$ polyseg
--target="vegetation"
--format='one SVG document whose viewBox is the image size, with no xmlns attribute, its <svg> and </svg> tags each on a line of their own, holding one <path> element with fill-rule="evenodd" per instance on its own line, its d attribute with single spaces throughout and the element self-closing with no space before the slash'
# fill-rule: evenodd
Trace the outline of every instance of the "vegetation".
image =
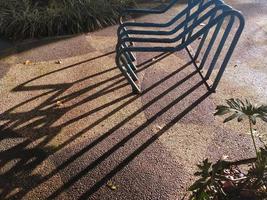
<svg viewBox="0 0 267 200">
<path fill-rule="evenodd" d="M 225 123 L 235 119 L 239 122 L 243 121 L 246 117 L 248 120 L 250 129 L 250 133 L 253 143 L 256 154 L 257 156 L 257 147 L 255 141 L 254 133 L 253 131 L 253 127 L 256 123 L 256 119 L 258 118 L 264 121 L 265 122 L 267 122 L 267 105 L 262 105 L 260 106 L 254 105 L 247 100 L 244 102 L 239 99 L 230 99 L 226 101 L 227 105 L 220 105 L 216 107 L 217 112 L 213 115 L 221 115 L 230 114 L 230 116 L 225 119 L 224 122 Z"/>
<path fill-rule="evenodd" d="M 125 7 L 134 5 L 133 0 L 0 0 L 0 34 L 10 39 L 18 39 L 38 37 L 60 35 L 71 34 L 91 31 L 113 24 L 117 23 L 119 11 Z"/>
<path fill-rule="evenodd" d="M 217 106 L 215 115 L 221 115 L 230 114 L 224 121 L 224 123 L 236 119 L 240 122 L 247 118 L 248 120 L 250 132 L 256 154 L 255 158 L 243 160 L 235 162 L 230 162 L 223 160 L 219 160 L 217 163 L 213 164 L 206 159 L 201 165 L 198 165 L 199 171 L 195 173 L 195 176 L 201 177 L 188 189 L 193 193 L 191 197 L 192 200 L 207 200 L 211 199 L 222 200 L 262 200 L 267 198 L 267 148 L 258 150 L 256 145 L 255 138 L 253 131 L 253 127 L 256 123 L 257 117 L 267 123 L 267 106 L 265 105 L 258 106 L 254 105 L 247 100 L 244 102 L 239 99 L 230 99 L 226 101 L 227 105 L 221 105 Z"/>
<path fill-rule="evenodd" d="M 213 164 L 206 159 L 201 165 L 198 165 L 199 171 L 195 173 L 195 176 L 200 176 L 200 178 L 188 189 L 194 193 L 191 197 L 191 200 L 209 200 L 213 199 L 218 200 L 263 200 L 267 198 L 267 149 L 261 149 L 258 154 L 257 159 L 250 159 L 234 162 L 228 162 L 220 159 L 217 163 Z M 242 164 L 247 164 L 253 160 L 255 162 L 253 166 L 245 173 L 238 167 Z"/>
</svg>

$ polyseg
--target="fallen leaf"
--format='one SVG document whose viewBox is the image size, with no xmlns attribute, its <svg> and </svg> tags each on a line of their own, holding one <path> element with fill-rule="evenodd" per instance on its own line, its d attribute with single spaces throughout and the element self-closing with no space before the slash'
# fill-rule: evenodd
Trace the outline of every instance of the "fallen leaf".
<svg viewBox="0 0 267 200">
<path fill-rule="evenodd" d="M 113 183 L 110 181 L 108 181 L 107 184 L 108 187 L 112 187 Z"/>
<path fill-rule="evenodd" d="M 107 185 L 111 190 L 116 190 L 117 188 L 118 187 L 114 185 L 113 182 L 109 181 L 108 180 Z"/>
<path fill-rule="evenodd" d="M 162 130 L 162 127 L 160 125 L 156 125 L 156 127 L 158 130 Z"/>
<path fill-rule="evenodd" d="M 229 156 L 228 155 L 224 155 L 221 157 L 221 161 L 222 159 L 224 161 L 229 159 Z"/>
<path fill-rule="evenodd" d="M 116 190 L 118 188 L 114 185 L 112 186 L 111 187 L 112 190 Z"/>
<path fill-rule="evenodd" d="M 60 107 L 64 105 L 63 104 L 61 101 L 57 101 L 56 104 L 56 105 Z"/>
<path fill-rule="evenodd" d="M 24 65 L 28 65 L 32 62 L 30 60 L 26 60 L 24 63 Z"/>
</svg>

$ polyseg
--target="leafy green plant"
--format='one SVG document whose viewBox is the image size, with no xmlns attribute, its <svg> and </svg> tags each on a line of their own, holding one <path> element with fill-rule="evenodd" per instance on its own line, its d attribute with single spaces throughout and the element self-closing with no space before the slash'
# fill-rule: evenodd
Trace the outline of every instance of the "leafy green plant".
<svg viewBox="0 0 267 200">
<path fill-rule="evenodd" d="M 262 200 L 267 198 L 267 149 L 260 149 L 257 156 L 261 159 L 247 159 L 233 162 L 220 160 L 213 164 L 207 160 L 209 159 L 204 160 L 202 164 L 198 165 L 198 170 L 194 175 L 200 178 L 194 182 L 189 189 L 192 193 L 190 200 L 208 200 L 212 199 L 223 200 L 243 200 L 247 199 L 252 200 Z M 237 166 L 247 164 L 253 161 L 256 163 L 248 171 L 245 175 Z"/>
<path fill-rule="evenodd" d="M 194 174 L 194 175 L 199 177 L 189 189 L 192 193 L 190 200 L 208 200 L 212 199 L 221 200 L 246 200 L 244 199 L 254 200 L 267 199 L 267 148 L 258 150 L 256 145 L 255 138 L 253 131 L 253 127 L 256 123 L 257 119 L 260 119 L 267 123 L 267 105 L 262 105 L 258 106 L 253 104 L 246 100 L 244 102 L 239 99 L 233 99 L 233 98 L 226 101 L 227 105 L 221 105 L 217 106 L 215 115 L 219 115 L 220 116 L 228 114 L 229 116 L 225 118 L 224 123 L 228 122 L 236 118 L 239 123 L 247 118 L 249 124 L 250 132 L 256 154 L 255 158 L 240 160 L 241 161 L 232 162 L 220 160 L 213 164 L 206 159 L 202 164 L 198 165 L 199 171 Z M 238 166 L 252 164 L 246 173 L 242 172 Z"/>
<path fill-rule="evenodd" d="M 256 119 L 258 118 L 264 121 L 265 122 L 267 122 L 267 105 L 262 105 L 258 106 L 253 104 L 247 100 L 243 101 L 239 99 L 235 99 L 231 98 L 233 99 L 226 100 L 227 105 L 221 105 L 217 106 L 215 115 L 220 115 L 231 114 L 224 121 L 224 123 L 228 122 L 234 119 L 237 119 L 238 123 L 239 122 L 243 121 L 246 117 L 248 120 L 250 129 L 250 133 L 253 143 L 256 154 L 258 153 L 257 147 L 255 142 L 255 138 L 253 132 L 253 127 L 256 123 Z"/>
<path fill-rule="evenodd" d="M 103 27 L 117 23 L 120 10 L 126 7 L 133 6 L 134 4 L 134 0 L 0 0 L 0 34 L 8 38 L 14 39 L 20 39 L 37 37 L 61 35 L 92 31 Z"/>
<path fill-rule="evenodd" d="M 215 164 L 214 165 L 206 159 L 207 160 L 204 160 L 202 164 L 197 165 L 199 170 L 193 175 L 197 176 L 201 177 L 200 178 L 194 182 L 194 184 L 190 186 L 189 191 L 193 192 L 193 194 L 190 199 L 193 200 L 208 200 L 217 193 L 219 195 L 221 194 L 222 190 L 220 189 L 221 187 L 220 183 L 217 181 L 220 175 L 220 171 L 218 170 L 222 170 L 222 161 L 220 160 Z"/>
</svg>

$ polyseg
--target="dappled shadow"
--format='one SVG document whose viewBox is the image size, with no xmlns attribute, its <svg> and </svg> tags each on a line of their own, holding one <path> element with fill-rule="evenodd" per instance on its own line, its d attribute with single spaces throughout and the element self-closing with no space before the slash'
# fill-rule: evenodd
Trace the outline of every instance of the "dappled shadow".
<svg viewBox="0 0 267 200">
<path fill-rule="evenodd" d="M 64 181 L 65 183 L 50 194 L 48 198 L 52 199 L 56 198 L 75 184 L 87 174 L 96 168 L 131 140 L 138 137 L 141 132 L 152 124 L 161 116 L 165 114 L 175 105 L 182 101 L 188 96 L 201 87 L 205 87 L 206 82 L 199 76 L 199 80 L 191 87 L 185 90 L 164 108 L 137 126 L 133 126 L 126 135 L 120 135 L 121 139 L 113 144 L 109 137 L 133 120 L 138 121 L 142 112 L 173 91 L 178 87 L 198 75 L 198 71 L 194 70 L 183 78 L 179 80 L 140 107 L 134 109 L 124 118 L 118 118 L 116 123 L 110 124 L 110 128 L 102 128 L 103 133 L 91 136 L 87 133 L 102 124 L 108 119 L 117 115 L 121 112 L 128 109 L 151 91 L 156 89 L 166 82 L 182 73 L 193 64 L 190 62 L 176 69 L 144 89 L 143 93 L 138 96 L 133 94 L 127 88 L 128 85 L 115 67 L 110 67 L 101 71 L 81 77 L 72 82 L 63 83 L 33 84 L 43 78 L 70 69 L 74 70 L 76 66 L 98 59 L 102 58 L 113 53 L 113 52 L 99 56 L 52 71 L 34 78 L 13 88 L 12 92 L 22 92 L 31 93 L 38 90 L 38 95 L 33 96 L 6 111 L 0 116 L 0 121 L 4 123 L 1 132 L 1 138 L 12 137 L 19 134 L 29 138 L 32 140 L 26 140 L 9 150 L 3 150 L 0 154 L 3 155 L 3 163 L 1 167 L 14 160 L 22 154 L 26 156 L 14 167 L 10 169 L 2 176 L 2 180 L 7 180 L 9 176 L 16 178 L 16 174 L 25 174 L 23 170 L 27 169 L 27 174 L 25 180 L 33 180 L 34 184 L 27 186 L 27 184 L 23 187 L 18 195 L 21 197 L 58 174 L 64 176 L 65 169 L 77 162 L 88 152 L 94 152 L 94 147 L 101 145 L 105 147 L 104 152 L 89 161 L 84 168 L 76 173 L 70 178 Z M 137 147 L 131 149 L 119 163 L 106 174 L 100 178 L 89 184 L 87 190 L 78 195 L 81 199 L 85 199 L 93 194 L 110 179 L 117 173 L 131 162 L 134 158 L 140 154 L 170 128 L 211 94 L 208 90 L 201 95 L 192 101 L 194 102 L 186 107 L 178 113 L 161 129 L 144 141 L 140 141 Z M 31 176 L 30 172 L 37 168 L 49 156 L 58 160 L 58 152 L 62 152 L 71 145 L 75 145 L 80 146 L 78 141 L 86 135 L 89 140 L 88 144 L 81 146 L 73 155 L 69 155 L 65 158 L 56 164 L 57 167 L 44 176 Z M 138 72 L 141 72 L 172 54 L 161 54 L 153 58 L 138 65 Z M 9 195 L 12 191 L 18 187 L 16 184 L 6 188 L 1 180 L 2 194 L 3 198 Z M 51 146 L 51 142 L 57 138 L 64 131 L 71 131 L 67 138 L 60 139 L 58 145 Z M 82 109 L 68 117 L 76 108 L 89 105 L 88 110 Z M 24 106 L 30 104 L 37 105 L 29 110 L 23 111 Z M 100 102 L 95 105 L 94 102 L 101 98 L 108 99 L 104 103 Z M 97 78 L 98 82 L 91 82 L 88 86 L 86 81 Z M 31 151 L 26 148 L 30 144 L 36 144 Z M 75 124 L 85 120 L 85 125 Z M 115 93 L 121 90 L 126 93 Z M 102 144 L 107 142 L 110 146 Z"/>
</svg>

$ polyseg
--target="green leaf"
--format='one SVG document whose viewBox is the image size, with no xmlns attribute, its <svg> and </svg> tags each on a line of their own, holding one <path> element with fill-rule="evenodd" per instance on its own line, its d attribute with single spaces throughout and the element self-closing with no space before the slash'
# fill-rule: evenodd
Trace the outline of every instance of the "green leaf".
<svg viewBox="0 0 267 200">
<path fill-rule="evenodd" d="M 237 113 L 235 113 L 225 119 L 223 122 L 224 123 L 228 122 L 234 119 L 240 115 Z"/>
<path fill-rule="evenodd" d="M 199 200 L 210 200 L 210 195 L 204 191 L 203 190 L 198 199 Z"/>
<path fill-rule="evenodd" d="M 204 188 L 202 187 L 206 185 L 204 184 L 206 184 L 208 180 L 206 178 L 202 178 L 198 180 L 193 183 L 193 185 L 191 185 L 188 189 L 188 191 L 196 191 L 202 188 Z"/>
<path fill-rule="evenodd" d="M 231 109 L 230 111 L 228 107 L 223 107 L 225 108 L 222 107 L 216 110 L 218 111 L 213 115 L 215 116 L 220 115 L 218 116 L 223 115 L 230 113 L 231 111 Z"/>
</svg>

